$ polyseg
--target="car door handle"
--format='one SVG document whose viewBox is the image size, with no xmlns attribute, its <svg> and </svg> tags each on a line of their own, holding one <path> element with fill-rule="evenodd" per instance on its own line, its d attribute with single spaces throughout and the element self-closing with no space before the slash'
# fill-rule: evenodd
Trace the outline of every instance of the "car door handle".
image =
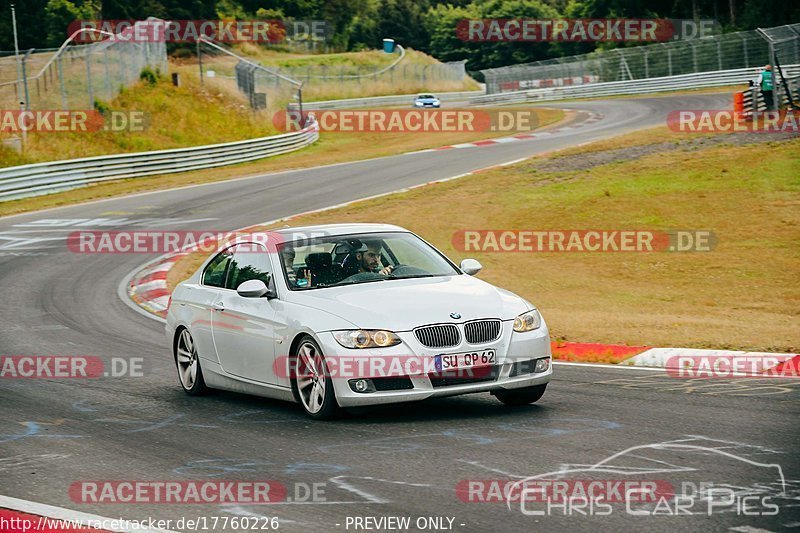
<svg viewBox="0 0 800 533">
<path fill-rule="evenodd" d="M 224 305 L 220 302 L 219 302 L 212 305 L 212 309 L 216 311 L 224 311 L 225 309 Z"/>
</svg>

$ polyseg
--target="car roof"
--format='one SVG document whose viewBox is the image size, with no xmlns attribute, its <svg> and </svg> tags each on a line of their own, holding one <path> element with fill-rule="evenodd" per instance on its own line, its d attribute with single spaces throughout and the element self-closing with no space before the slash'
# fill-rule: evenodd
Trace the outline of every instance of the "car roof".
<svg viewBox="0 0 800 533">
<path fill-rule="evenodd" d="M 320 237 L 366 233 L 403 232 L 408 232 L 410 231 L 399 226 L 387 224 L 367 223 L 345 223 L 341 224 L 333 224 L 302 226 L 294 227 L 275 228 L 270 231 L 292 238 L 292 234 L 312 234 L 316 237 Z"/>
</svg>

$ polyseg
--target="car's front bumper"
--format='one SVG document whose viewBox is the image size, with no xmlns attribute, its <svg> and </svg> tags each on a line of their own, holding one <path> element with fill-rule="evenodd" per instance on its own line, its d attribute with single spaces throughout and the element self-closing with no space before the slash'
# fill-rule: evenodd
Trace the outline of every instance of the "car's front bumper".
<svg viewBox="0 0 800 533">
<path fill-rule="evenodd" d="M 524 333 L 512 332 L 512 322 L 503 322 L 503 332 L 498 340 L 486 344 L 476 345 L 462 344 L 444 349 L 433 349 L 422 346 L 411 331 L 398 333 L 404 343 L 389 348 L 358 350 L 344 348 L 338 344 L 331 333 L 320 333 L 318 338 L 326 358 L 340 358 L 330 366 L 335 368 L 332 378 L 338 403 L 344 407 L 366 406 L 413 401 L 436 397 L 522 388 L 549 383 L 552 375 L 552 363 L 544 372 L 532 373 L 534 363 L 526 364 L 523 374 L 512 375 L 516 363 L 551 357 L 549 335 L 545 323 L 537 330 Z M 435 355 L 472 352 L 479 352 L 489 349 L 495 350 L 497 358 L 496 363 L 489 372 L 476 369 L 476 379 L 441 381 L 436 374 L 422 373 L 407 376 L 413 388 L 397 390 L 379 390 L 371 392 L 355 392 L 351 387 L 350 380 L 369 376 L 337 371 L 342 368 L 337 362 L 344 359 L 381 357 L 385 360 L 404 360 L 410 357 L 416 360 L 432 360 Z"/>
</svg>

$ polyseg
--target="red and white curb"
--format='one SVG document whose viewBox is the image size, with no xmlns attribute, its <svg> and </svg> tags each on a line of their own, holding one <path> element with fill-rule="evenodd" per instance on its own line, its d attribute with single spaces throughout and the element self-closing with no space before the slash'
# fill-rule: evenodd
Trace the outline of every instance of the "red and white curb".
<svg viewBox="0 0 800 533">
<path fill-rule="evenodd" d="M 162 257 L 137 271 L 131 278 L 128 285 L 128 297 L 135 303 L 149 312 L 162 318 L 166 316 L 170 294 L 167 287 L 167 275 L 177 261 L 190 252 L 181 252 Z"/>
<path fill-rule="evenodd" d="M 601 114 L 586 110 L 576 110 L 576 111 L 589 114 L 588 118 L 573 126 L 564 126 L 536 133 L 522 133 L 514 135 L 492 139 L 481 140 L 453 145 L 447 145 L 430 149 L 421 150 L 413 153 L 421 153 L 455 149 L 480 147 L 505 143 L 530 140 L 554 135 L 558 133 L 568 132 L 599 121 L 605 116 Z"/>
<path fill-rule="evenodd" d="M 167 530 L 150 528 L 144 523 L 134 520 L 127 520 L 123 518 L 109 518 L 44 504 L 0 495 L 0 532 L 17 533 L 41 532 L 46 533 L 88 532 L 147 533 L 174 533 Z"/>
<path fill-rule="evenodd" d="M 674 348 L 649 348 L 621 362 L 621 365 L 654 367 L 677 371 L 686 371 L 687 375 L 692 371 L 691 367 L 702 366 L 704 372 L 749 376 L 766 375 L 764 376 L 800 377 L 800 355 L 788 353 L 755 352 L 727 350 Z"/>
</svg>

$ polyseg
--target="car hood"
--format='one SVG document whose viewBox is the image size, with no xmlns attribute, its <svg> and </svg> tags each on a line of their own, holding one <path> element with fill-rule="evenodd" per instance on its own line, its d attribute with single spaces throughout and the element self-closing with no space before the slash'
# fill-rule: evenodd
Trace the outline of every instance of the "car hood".
<svg viewBox="0 0 800 533">
<path fill-rule="evenodd" d="M 407 331 L 422 325 L 436 323 L 461 322 L 479 318 L 498 318 L 509 321 L 530 308 L 525 300 L 509 292 L 467 275 L 401 280 L 390 280 L 306 291 L 292 295 L 297 303 L 325 311 L 342 318 L 364 329 L 389 329 L 395 331 Z M 450 313 L 461 314 L 460 318 L 451 318 Z"/>
</svg>

